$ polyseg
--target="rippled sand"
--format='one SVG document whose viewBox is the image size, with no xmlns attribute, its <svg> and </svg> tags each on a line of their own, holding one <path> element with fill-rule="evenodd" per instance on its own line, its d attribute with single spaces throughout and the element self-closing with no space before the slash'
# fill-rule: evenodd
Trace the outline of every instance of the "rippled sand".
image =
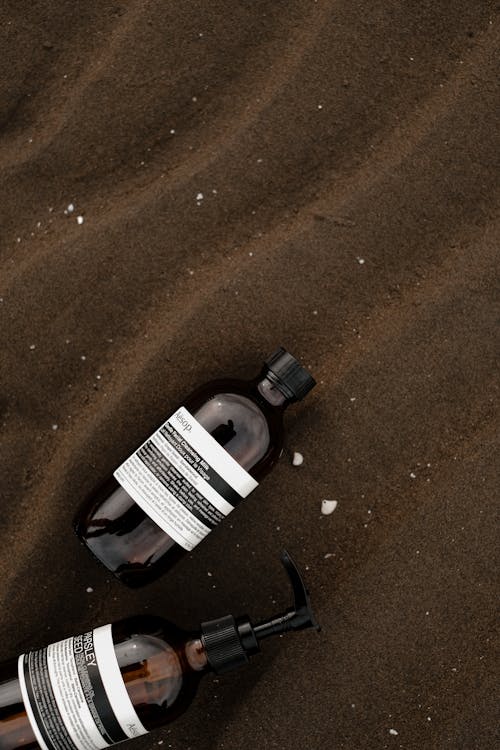
<svg viewBox="0 0 500 750">
<path fill-rule="evenodd" d="M 5 1 L 0 9 L 0 292 L 1 378 L 0 659 L 138 611 L 161 613 L 187 627 L 228 612 L 262 617 L 290 602 L 277 554 L 285 544 L 304 567 L 323 631 L 269 643 L 247 671 L 203 683 L 196 708 L 168 730 L 134 744 L 205 750 L 237 748 L 368 750 L 379 748 L 483 750 L 493 746 L 495 514 L 499 464 L 494 454 L 498 391 L 495 370 L 495 301 L 498 297 L 498 27 L 491 2 L 211 2 L 54 2 L 29 5 Z M 242 509 L 167 577 L 142 592 L 127 592 L 90 558 L 71 531 L 72 517 L 82 498 L 150 433 L 192 387 L 220 374 L 253 375 L 265 356 L 281 343 L 303 359 L 319 381 L 314 393 L 288 415 L 288 452 L 301 451 L 304 465 L 294 468 L 287 456 Z M 336 512 L 322 517 L 321 500 L 337 500 Z"/>
</svg>

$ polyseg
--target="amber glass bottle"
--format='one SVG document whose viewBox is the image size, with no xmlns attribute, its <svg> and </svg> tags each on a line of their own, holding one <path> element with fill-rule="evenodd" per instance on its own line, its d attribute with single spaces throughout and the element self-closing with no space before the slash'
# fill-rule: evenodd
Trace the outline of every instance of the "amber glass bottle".
<svg viewBox="0 0 500 750">
<path fill-rule="evenodd" d="M 250 656 L 259 651 L 259 642 L 264 638 L 289 631 L 316 627 L 307 592 L 297 569 L 287 552 L 281 557 L 291 581 L 295 596 L 294 606 L 280 615 L 256 625 L 245 616 L 236 619 L 230 615 L 202 624 L 198 632 L 189 634 L 158 617 L 135 617 L 95 629 L 79 636 L 69 638 L 0 665 L 0 750 L 14 750 L 21 748 L 48 750 L 99 750 L 121 741 L 138 736 L 170 722 L 187 709 L 194 697 L 199 679 L 207 670 L 223 673 L 244 665 Z"/>
<path fill-rule="evenodd" d="M 76 519 L 76 533 L 99 560 L 122 581 L 133 588 L 155 579 L 191 550 L 252 491 L 277 462 L 283 446 L 283 412 L 289 404 L 304 397 L 316 383 L 310 374 L 281 347 L 265 363 L 260 375 L 249 381 L 222 379 L 206 384 L 187 397 L 170 418 L 125 461 L 103 485 L 87 500 Z"/>
</svg>

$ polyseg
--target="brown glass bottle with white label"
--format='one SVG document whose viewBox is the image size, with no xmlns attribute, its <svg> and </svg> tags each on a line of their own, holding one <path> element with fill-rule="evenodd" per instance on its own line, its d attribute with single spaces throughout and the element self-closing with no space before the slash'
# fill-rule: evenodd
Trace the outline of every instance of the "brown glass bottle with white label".
<svg viewBox="0 0 500 750">
<path fill-rule="evenodd" d="M 139 587 L 155 579 L 191 550 L 243 500 L 273 468 L 282 452 L 283 440 L 283 412 L 289 404 L 303 398 L 316 383 L 302 365 L 282 347 L 267 359 L 259 375 L 252 380 L 220 379 L 202 386 L 185 399 L 182 404 L 114 473 L 86 502 L 77 517 L 75 527 L 79 537 L 102 563 L 123 582 L 132 587 Z"/>
<path fill-rule="evenodd" d="M 237 618 L 229 615 L 203 623 L 196 632 L 188 633 L 159 617 L 139 616 L 96 628 L 81 635 L 66 639 L 0 664 L 0 750 L 101 750 L 118 742 L 140 736 L 173 720 L 187 709 L 193 700 L 200 678 L 209 671 L 222 674 L 245 665 L 260 648 L 260 642 L 269 636 L 318 626 L 315 621 L 308 594 L 299 572 L 286 550 L 281 558 L 293 586 L 295 605 L 283 613 L 255 625 L 245 616 Z"/>
</svg>

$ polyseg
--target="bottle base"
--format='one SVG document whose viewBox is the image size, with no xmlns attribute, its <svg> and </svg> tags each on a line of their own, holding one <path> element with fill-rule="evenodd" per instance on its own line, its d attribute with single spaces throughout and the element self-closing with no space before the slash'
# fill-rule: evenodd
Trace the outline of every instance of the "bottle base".
<svg viewBox="0 0 500 750">
<path fill-rule="evenodd" d="M 77 520 L 73 527 L 76 534 L 81 544 L 90 552 L 92 556 L 107 573 L 110 573 L 122 583 L 128 587 L 133 589 L 140 588 L 156 580 L 187 554 L 186 551 L 177 545 L 169 550 L 165 555 L 149 567 L 139 563 L 131 563 L 127 562 L 116 565 L 110 564 L 106 557 L 99 554 L 99 545 L 95 545 L 83 534 Z"/>
</svg>

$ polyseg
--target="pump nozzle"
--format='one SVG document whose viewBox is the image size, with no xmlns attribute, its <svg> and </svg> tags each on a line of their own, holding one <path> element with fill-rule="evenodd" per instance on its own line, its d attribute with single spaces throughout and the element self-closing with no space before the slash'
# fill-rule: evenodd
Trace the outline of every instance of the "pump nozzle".
<svg viewBox="0 0 500 750">
<path fill-rule="evenodd" d="M 265 638 L 294 630 L 313 628 L 319 631 L 320 627 L 316 622 L 310 603 L 309 594 L 296 565 L 288 552 L 283 550 L 281 560 L 290 580 L 294 595 L 294 605 L 283 613 L 253 626 L 247 615 L 236 619 L 231 615 L 201 624 L 201 638 L 204 645 L 209 663 L 218 674 L 229 671 L 248 662 L 248 656 L 260 651 L 259 642 Z"/>
<path fill-rule="evenodd" d="M 313 628 L 319 631 L 320 627 L 316 621 L 312 609 L 308 591 L 304 583 L 299 570 L 287 550 L 283 550 L 281 554 L 281 561 L 288 575 L 294 594 L 294 605 L 282 614 L 253 626 L 253 630 L 258 640 L 292 630 L 299 630 Z"/>
</svg>

